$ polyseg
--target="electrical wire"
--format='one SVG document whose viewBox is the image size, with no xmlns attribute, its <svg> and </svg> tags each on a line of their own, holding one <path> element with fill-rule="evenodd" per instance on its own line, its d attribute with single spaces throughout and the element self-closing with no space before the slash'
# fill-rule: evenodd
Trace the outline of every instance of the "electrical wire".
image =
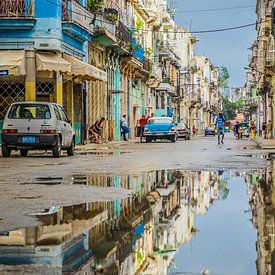
<svg viewBox="0 0 275 275">
<path fill-rule="evenodd" d="M 214 29 L 207 30 L 189 31 L 170 31 L 162 30 L 142 29 L 132 29 L 132 31 L 140 31 L 158 33 L 173 33 L 171 34 L 180 33 L 200 34 L 207 33 L 213 33 L 229 31 L 234 30 L 247 28 L 253 26 L 254 26 L 258 23 L 254 22 L 256 23 L 253 23 L 242 25 L 224 28 Z M 94 17 L 84 15 L 78 12 L 68 9 L 68 11 L 79 15 L 89 19 L 94 20 Z M 45 0 L 48 2 L 54 5 L 62 8 L 62 5 L 59 5 L 49 0 Z M 109 24 L 114 25 L 113 23 L 106 21 L 98 20 L 99 22 L 103 22 Z M 103 13 L 94 13 L 97 14 L 105 14 Z"/>
</svg>

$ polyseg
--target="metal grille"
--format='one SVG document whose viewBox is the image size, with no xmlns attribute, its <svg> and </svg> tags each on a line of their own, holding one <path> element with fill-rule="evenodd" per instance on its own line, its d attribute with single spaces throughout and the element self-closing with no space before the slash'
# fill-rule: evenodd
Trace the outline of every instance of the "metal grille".
<svg viewBox="0 0 275 275">
<path fill-rule="evenodd" d="M 50 96 L 50 95 L 54 96 L 55 94 L 55 92 L 54 81 L 38 81 L 36 84 L 36 95 L 39 96 Z"/>
<path fill-rule="evenodd" d="M 91 81 L 89 84 L 89 90 L 88 97 L 89 103 L 88 101 L 89 111 L 89 127 L 95 123 L 100 118 L 105 116 L 105 111 L 106 113 L 105 106 L 105 97 L 104 86 L 104 82 L 100 81 Z"/>
<path fill-rule="evenodd" d="M 25 97 L 25 86 L 24 81 L 20 80 L 1 80 L 0 83 L 0 120 L 3 120 L 7 111 L 9 107 L 12 103 L 20 101 L 24 101 Z"/>
<path fill-rule="evenodd" d="M 27 16 L 29 12 L 25 2 L 25 0 L 1 0 L 0 3 L 0 16 L 16 17 L 21 16 Z M 31 11 L 31 4 L 30 6 L 30 13 Z"/>
</svg>

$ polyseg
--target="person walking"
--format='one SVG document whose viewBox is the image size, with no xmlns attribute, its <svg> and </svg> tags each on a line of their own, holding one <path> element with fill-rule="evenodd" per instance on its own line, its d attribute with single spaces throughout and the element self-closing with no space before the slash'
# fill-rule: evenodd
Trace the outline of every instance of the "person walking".
<svg viewBox="0 0 275 275">
<path fill-rule="evenodd" d="M 126 115 L 123 115 L 121 122 L 121 127 L 123 136 L 123 140 L 126 141 L 127 141 L 126 134 L 129 133 L 128 122 L 126 118 Z"/>
<path fill-rule="evenodd" d="M 218 130 L 218 144 L 219 146 L 221 141 L 222 145 L 224 142 L 224 125 L 225 119 L 222 113 L 220 112 L 217 118 L 216 119 L 216 123 Z M 220 140 L 220 136 L 222 136 L 221 140 Z"/>
<path fill-rule="evenodd" d="M 142 144 L 142 137 L 143 139 L 145 125 L 147 124 L 148 118 L 144 115 L 143 114 L 139 121 L 140 131 L 140 141 Z"/>
<path fill-rule="evenodd" d="M 256 127 L 254 123 L 255 122 L 251 122 L 251 128 L 250 126 L 252 137 L 252 139 L 255 139 L 256 137 Z"/>
<path fill-rule="evenodd" d="M 271 121 L 270 119 L 266 127 L 267 133 L 267 139 L 272 139 L 272 134 L 273 126 Z"/>
<path fill-rule="evenodd" d="M 266 122 L 263 122 L 262 125 L 262 135 L 265 140 L 266 138 Z"/>
</svg>

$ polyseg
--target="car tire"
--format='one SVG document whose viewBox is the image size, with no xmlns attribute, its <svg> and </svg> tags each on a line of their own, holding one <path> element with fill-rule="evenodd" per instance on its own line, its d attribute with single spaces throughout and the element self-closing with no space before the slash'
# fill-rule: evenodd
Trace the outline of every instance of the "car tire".
<svg viewBox="0 0 275 275">
<path fill-rule="evenodd" d="M 58 137 L 57 142 L 57 143 L 54 148 L 53 147 L 52 153 L 55 158 L 59 158 L 61 155 L 61 141 L 60 137 Z"/>
<path fill-rule="evenodd" d="M 146 143 L 150 143 L 152 140 L 150 137 L 146 137 Z"/>
<path fill-rule="evenodd" d="M 68 156 L 74 156 L 75 150 L 75 142 L 74 137 L 71 143 L 71 145 L 67 150 L 67 152 Z"/>
<path fill-rule="evenodd" d="M 28 150 L 26 149 L 20 149 L 20 153 L 21 157 L 27 157 L 28 153 Z"/>
<path fill-rule="evenodd" d="M 170 139 L 172 143 L 175 143 L 177 139 L 177 136 L 175 135 L 170 138 Z"/>
<path fill-rule="evenodd" d="M 5 157 L 10 157 L 11 155 L 11 149 L 6 145 L 2 145 L 2 156 Z"/>
</svg>

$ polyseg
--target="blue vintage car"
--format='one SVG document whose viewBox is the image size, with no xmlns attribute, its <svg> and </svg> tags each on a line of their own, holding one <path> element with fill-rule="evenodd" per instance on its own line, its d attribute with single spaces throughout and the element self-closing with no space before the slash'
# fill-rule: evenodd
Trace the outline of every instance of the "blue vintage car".
<svg viewBox="0 0 275 275">
<path fill-rule="evenodd" d="M 167 117 L 152 117 L 154 118 L 150 118 L 145 126 L 144 131 L 144 135 L 146 139 L 146 142 L 150 142 L 154 140 L 156 141 L 158 139 L 165 140 L 169 140 L 172 142 L 176 142 L 177 138 L 177 131 L 172 119 L 173 118 Z"/>
</svg>

